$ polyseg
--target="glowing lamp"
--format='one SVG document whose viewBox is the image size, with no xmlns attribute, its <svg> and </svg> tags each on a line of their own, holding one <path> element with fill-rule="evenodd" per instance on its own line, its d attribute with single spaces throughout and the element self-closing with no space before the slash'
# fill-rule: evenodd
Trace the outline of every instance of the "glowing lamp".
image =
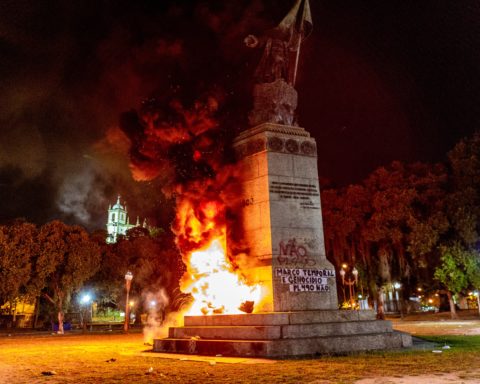
<svg viewBox="0 0 480 384">
<path fill-rule="evenodd" d="M 354 267 L 352 271 L 352 273 L 354 277 L 356 284 L 358 281 L 358 273 L 359 273 L 357 269 Z"/>
<path fill-rule="evenodd" d="M 342 282 L 344 285 L 345 275 L 346 273 L 342 265 L 342 269 L 340 270 L 340 274 L 342 278 Z"/>
</svg>

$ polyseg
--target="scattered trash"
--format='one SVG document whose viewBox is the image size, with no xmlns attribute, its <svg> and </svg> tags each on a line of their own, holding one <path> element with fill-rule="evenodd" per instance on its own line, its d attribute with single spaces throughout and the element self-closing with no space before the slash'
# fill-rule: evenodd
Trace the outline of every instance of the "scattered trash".
<svg viewBox="0 0 480 384">
<path fill-rule="evenodd" d="M 217 354 L 216 357 L 222 357 L 222 354 Z"/>
<path fill-rule="evenodd" d="M 11 337 L 13 335 L 9 334 L 8 333 L 8 337 Z"/>
<path fill-rule="evenodd" d="M 110 358 L 112 359 L 106 360 L 107 363 L 114 362 L 117 360 L 114 358 Z"/>
<path fill-rule="evenodd" d="M 445 345 L 441 348 L 445 350 L 451 349 L 452 348 L 448 345 Z"/>
<path fill-rule="evenodd" d="M 56 372 L 52 370 L 53 371 L 42 371 L 41 374 L 45 376 L 52 376 L 57 374 Z"/>
<path fill-rule="evenodd" d="M 210 363 L 208 364 L 212 365 L 216 365 L 216 361 L 212 361 L 214 360 L 208 362 Z"/>
<path fill-rule="evenodd" d="M 149 367 L 145 374 L 147 375 L 152 374 L 154 369 L 152 368 L 154 367 Z"/>
<path fill-rule="evenodd" d="M 440 354 L 444 351 L 440 350 L 433 350 L 432 352 L 435 353 Z"/>
<path fill-rule="evenodd" d="M 200 340 L 201 339 L 200 336 L 193 336 L 192 335 L 191 340 Z"/>
</svg>

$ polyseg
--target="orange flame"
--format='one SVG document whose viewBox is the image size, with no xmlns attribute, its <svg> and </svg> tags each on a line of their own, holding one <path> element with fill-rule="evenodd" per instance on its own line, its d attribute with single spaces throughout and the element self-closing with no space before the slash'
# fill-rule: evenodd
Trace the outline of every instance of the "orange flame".
<svg viewBox="0 0 480 384">
<path fill-rule="evenodd" d="M 195 300 L 187 313 L 193 315 L 225 313 L 231 314 L 242 313 L 239 306 L 246 301 L 260 302 L 262 293 L 260 285 L 247 282 L 243 275 L 227 256 L 226 247 L 226 239 L 225 208 L 222 202 L 217 200 L 202 200 L 206 197 L 198 194 L 188 196 L 184 195 L 177 205 L 177 215 L 175 229 L 177 237 L 177 243 L 183 255 L 187 270 L 181 281 L 181 290 L 185 293 L 190 293 Z M 196 197 L 200 201 L 193 201 Z"/>
<path fill-rule="evenodd" d="M 221 238 L 217 238 L 210 243 L 205 249 L 195 251 L 190 254 L 190 261 L 187 267 L 187 272 L 191 279 L 189 284 L 181 289 L 185 292 L 193 294 L 194 302 L 188 313 L 192 315 L 222 313 L 234 314 L 238 313 L 242 313 L 239 308 L 242 303 L 246 301 L 252 301 L 258 303 L 260 300 L 261 290 L 259 285 L 248 285 L 241 275 L 232 271 L 232 267 L 226 257 L 225 246 L 225 240 Z"/>
</svg>

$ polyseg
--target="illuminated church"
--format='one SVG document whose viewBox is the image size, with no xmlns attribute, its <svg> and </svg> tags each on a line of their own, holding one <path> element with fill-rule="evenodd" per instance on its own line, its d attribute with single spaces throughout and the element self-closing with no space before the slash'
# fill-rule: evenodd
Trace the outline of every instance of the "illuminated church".
<svg viewBox="0 0 480 384">
<path fill-rule="evenodd" d="M 120 196 L 118 196 L 117 201 L 113 206 L 109 205 L 107 223 L 107 235 L 106 242 L 110 244 L 114 243 L 118 240 L 118 236 L 125 236 L 127 231 L 132 228 L 136 227 L 140 227 L 147 228 L 146 218 L 141 226 L 138 216 L 137 215 L 137 219 L 136 224 L 130 224 L 126 204 L 122 205 L 120 202 Z"/>
</svg>

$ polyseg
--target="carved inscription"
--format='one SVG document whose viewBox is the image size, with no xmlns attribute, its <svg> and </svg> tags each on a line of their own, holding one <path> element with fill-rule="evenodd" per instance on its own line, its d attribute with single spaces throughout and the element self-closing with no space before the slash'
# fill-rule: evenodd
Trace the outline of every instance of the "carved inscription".
<svg viewBox="0 0 480 384">
<path fill-rule="evenodd" d="M 313 197 L 320 196 L 316 185 L 308 183 L 302 183 L 280 182 L 273 181 L 270 185 L 270 193 L 277 193 L 281 199 L 289 200 L 298 201 L 301 207 L 305 209 L 320 209 L 317 203 L 312 201 L 311 198 Z M 316 198 L 315 201 L 319 201 Z"/>
<path fill-rule="evenodd" d="M 302 269 L 280 268 L 275 268 L 275 276 L 279 279 L 282 284 L 288 285 L 291 292 L 326 292 L 330 291 L 327 278 L 330 277 L 335 277 L 335 271 L 327 269 Z"/>
<path fill-rule="evenodd" d="M 253 205 L 254 199 L 253 197 L 249 197 L 251 198 L 242 199 L 242 206 L 244 207 L 248 206 Z"/>
</svg>

